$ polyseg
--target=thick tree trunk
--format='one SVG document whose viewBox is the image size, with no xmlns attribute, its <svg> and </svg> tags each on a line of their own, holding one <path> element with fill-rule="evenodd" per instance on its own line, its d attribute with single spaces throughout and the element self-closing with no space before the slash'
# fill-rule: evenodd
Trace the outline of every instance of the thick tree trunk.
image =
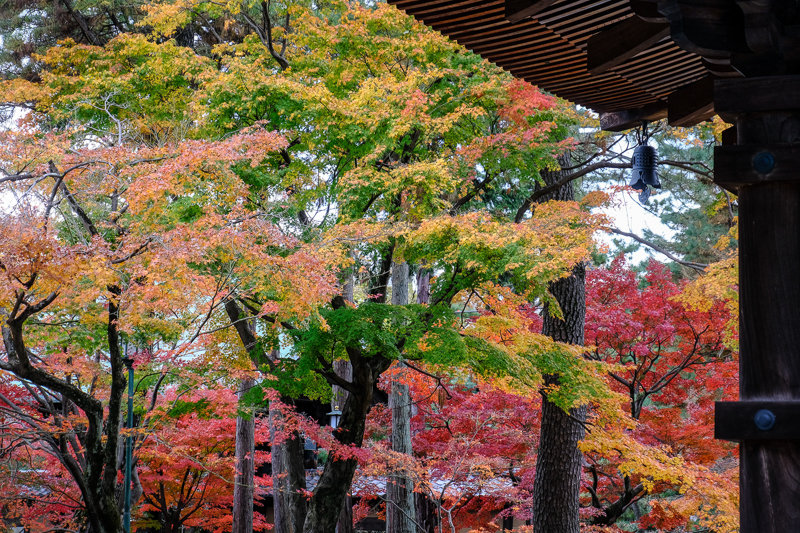
<svg viewBox="0 0 800 533">
<path fill-rule="evenodd" d="M 391 272 L 392 296 L 391 301 L 392 305 L 404 305 L 408 304 L 409 298 L 409 265 L 405 262 L 400 263 L 392 263 Z"/>
<path fill-rule="evenodd" d="M 429 302 L 430 294 L 430 283 L 431 271 L 427 269 L 420 269 L 417 274 L 417 303 L 422 304 L 426 304 Z"/>
<path fill-rule="evenodd" d="M 236 469 L 234 489 L 233 516 L 232 533 L 252 533 L 253 523 L 254 447 L 255 435 L 254 419 L 247 419 L 237 416 L 235 449 Z M 259 364 L 260 350 L 251 321 L 242 319 L 243 315 L 237 303 L 233 300 L 227 300 L 225 304 L 225 310 L 241 341 L 250 358 L 255 364 Z M 251 388 L 256 384 L 252 378 L 246 378 L 241 381 L 238 393 L 240 399 Z"/>
<path fill-rule="evenodd" d="M 353 510 L 352 497 L 348 494 L 345 498 L 336 526 L 336 533 L 354 533 L 355 529 L 355 526 L 353 522 Z"/>
<path fill-rule="evenodd" d="M 536 466 L 536 477 L 534 485 L 533 519 L 534 531 L 553 533 L 577 533 L 579 529 L 579 497 L 582 456 L 576 445 L 584 435 L 585 407 L 570 410 L 569 414 L 551 402 L 543 394 L 541 433 Z M 558 341 L 583 344 L 584 294 L 584 270 L 582 265 L 575 269 L 570 277 L 558 281 L 550 288 L 564 312 L 565 322 L 546 315 L 542 332 Z M 550 375 L 545 377 L 545 386 L 558 383 L 558 376 Z"/>
<path fill-rule="evenodd" d="M 415 510 L 417 533 L 435 533 L 437 528 L 440 526 L 438 516 L 438 507 L 435 501 L 426 493 L 415 493 Z"/>
<path fill-rule="evenodd" d="M 233 518 L 232 533 L 252 533 L 253 529 L 254 463 L 255 439 L 255 420 L 253 416 L 238 416 L 236 422 L 235 454 L 236 470 L 233 494 Z M 246 378 L 241 380 L 238 394 L 240 398 L 255 385 L 255 380 L 251 378 Z"/>
<path fill-rule="evenodd" d="M 326 463 L 311 500 L 303 529 L 304 533 L 333 533 L 336 529 L 336 524 L 350 488 L 357 464 L 356 459 L 342 459 L 331 455 Z M 379 355 L 366 358 L 357 353 L 355 348 L 347 348 L 351 355 L 351 360 L 355 358 L 359 363 L 352 366 L 353 376 L 352 382 L 357 394 L 349 393 L 341 410 L 342 414 L 339 427 L 334 434 L 340 443 L 347 446 L 352 445 L 361 446 L 364 434 L 366 418 L 372 403 L 374 387 L 382 372 L 388 369 L 391 361 Z"/>
<path fill-rule="evenodd" d="M 282 424 L 280 413 L 276 410 L 270 411 L 272 469 L 274 514 L 274 533 L 299 533 L 305 520 L 306 512 L 306 502 L 303 493 L 306 487 L 305 469 L 303 462 L 303 442 L 301 437 L 295 432 L 291 438 L 277 443 L 275 437 L 278 426 Z"/>
<path fill-rule="evenodd" d="M 290 492 L 288 514 L 293 525 L 292 532 L 299 532 L 302 530 L 301 526 L 304 522 L 307 511 L 307 503 L 305 492 L 307 487 L 306 482 L 306 475 L 304 461 L 304 450 L 303 441 L 299 434 L 295 432 L 294 437 L 284 444 L 285 448 L 287 472 Z"/>
<path fill-rule="evenodd" d="M 413 480 L 401 470 L 389 474 L 387 481 L 386 513 L 387 519 L 387 533 L 416 533 L 414 522 L 415 514 Z M 392 450 L 399 453 L 412 455 L 411 431 L 410 426 L 411 408 L 409 387 L 396 379 L 391 385 L 390 406 L 392 414 Z"/>
<path fill-rule="evenodd" d="M 351 496 L 347 495 L 338 518 L 336 526 L 336 533 L 353 533 L 354 527 L 352 513 L 352 500 Z M 352 381 L 352 366 L 349 360 L 338 360 L 333 363 L 335 373 L 340 377 L 348 381 Z M 332 410 L 340 410 L 347 398 L 347 391 L 337 386 L 333 386 L 333 395 L 331 403 Z M 348 301 L 352 301 L 352 292 L 350 292 Z M 343 296 L 348 300 L 348 293 Z"/>
<path fill-rule="evenodd" d="M 413 484 L 413 480 L 401 470 L 397 470 L 388 476 L 386 490 L 386 533 L 415 533 L 414 519 L 415 515 Z M 392 415 L 392 450 L 409 456 L 413 453 L 412 448 L 410 423 L 411 413 L 410 391 L 408 385 L 403 384 L 399 376 L 392 381 L 389 403 Z M 408 305 L 409 293 L 409 267 L 406 262 L 392 264 L 392 305 Z"/>
<path fill-rule="evenodd" d="M 342 291 L 342 295 L 345 300 L 349 302 L 354 302 L 355 281 L 355 277 L 351 267 L 344 274 L 343 286 Z"/>
<path fill-rule="evenodd" d="M 338 360 L 333 363 L 334 370 L 337 375 L 347 381 L 352 381 L 352 366 L 349 360 Z M 331 388 L 333 389 L 333 394 L 331 402 L 331 406 L 333 410 L 341 410 L 346 400 L 348 395 L 347 391 L 335 385 Z"/>
<path fill-rule="evenodd" d="M 533 500 L 533 530 L 538 533 L 579 533 L 579 497 L 582 456 L 576 445 L 584 437 L 585 407 L 574 409 L 567 413 L 548 400 L 547 396 L 543 393 L 540 445 L 537 458 Z M 564 317 L 563 321 L 551 316 L 545 308 L 542 333 L 560 342 L 582 345 L 584 341 L 585 297 L 585 271 L 583 265 L 576 265 L 571 276 L 559 280 L 550 285 L 550 291 L 559 303 Z M 571 200 L 573 196 L 572 185 L 568 184 L 555 191 L 555 200 Z M 555 183 L 561 176 L 561 172 L 543 173 L 546 183 Z M 558 375 L 545 376 L 545 386 L 558 383 Z M 542 200 L 554 199 L 549 197 Z"/>
</svg>

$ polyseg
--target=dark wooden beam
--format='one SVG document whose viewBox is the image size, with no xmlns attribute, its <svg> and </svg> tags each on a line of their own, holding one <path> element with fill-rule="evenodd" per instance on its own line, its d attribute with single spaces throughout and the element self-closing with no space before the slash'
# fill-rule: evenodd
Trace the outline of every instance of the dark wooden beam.
<svg viewBox="0 0 800 533">
<path fill-rule="evenodd" d="M 630 0 L 630 6 L 631 8 L 638 18 L 647 22 L 662 23 L 668 23 L 668 18 L 658 11 L 658 0 Z"/>
<path fill-rule="evenodd" d="M 737 3 L 729 0 L 703 0 L 702 2 L 694 0 L 658 0 L 659 11 L 665 14 L 670 22 L 672 39 L 683 49 L 707 58 L 729 58 L 732 52 L 747 50 L 743 29 L 744 25 L 742 12 Z"/>
<path fill-rule="evenodd" d="M 668 121 L 671 126 L 689 127 L 709 119 L 714 115 L 713 91 L 714 81 L 710 75 L 699 80 L 680 87 L 668 96 Z"/>
<path fill-rule="evenodd" d="M 529 18 L 539 13 L 556 2 L 556 0 L 505 0 L 505 19 L 513 23 Z"/>
<path fill-rule="evenodd" d="M 667 106 L 666 102 L 659 102 L 640 108 L 620 111 L 600 113 L 600 121 L 601 129 L 608 131 L 618 132 L 633 128 L 640 125 L 644 121 L 653 121 L 665 118 L 667 117 Z"/>
<path fill-rule="evenodd" d="M 730 65 L 730 59 L 706 58 L 701 58 L 704 67 L 716 78 L 739 78 L 743 75 Z"/>
<path fill-rule="evenodd" d="M 634 16 L 613 25 L 589 38 L 587 45 L 587 70 L 594 74 L 605 72 L 614 67 L 619 65 L 655 44 L 669 35 L 669 24 L 645 22 Z"/>
<path fill-rule="evenodd" d="M 721 132 L 721 142 L 722 146 L 732 146 L 737 144 L 738 138 L 737 129 L 735 125 L 733 125 L 726 129 Z"/>
<path fill-rule="evenodd" d="M 749 440 L 800 440 L 800 402 L 776 400 L 756 401 L 745 401 L 716 402 L 715 417 L 715 438 L 719 439 L 736 441 Z"/>
<path fill-rule="evenodd" d="M 767 182 L 797 182 L 797 169 L 800 169 L 800 146 L 793 144 L 787 143 L 780 145 L 776 144 L 720 146 L 714 148 L 716 182 L 729 190 L 737 190 L 740 186 L 756 184 Z"/>
<path fill-rule="evenodd" d="M 714 88 L 714 98 L 717 111 L 721 113 L 739 114 L 748 111 L 755 111 L 762 112 L 800 109 L 800 76 L 773 76 L 757 78 L 745 78 L 716 80 Z"/>
</svg>

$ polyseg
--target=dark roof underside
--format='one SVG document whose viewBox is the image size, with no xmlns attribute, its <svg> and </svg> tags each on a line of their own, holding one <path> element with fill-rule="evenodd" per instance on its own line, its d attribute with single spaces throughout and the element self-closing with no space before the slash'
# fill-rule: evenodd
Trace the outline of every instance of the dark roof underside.
<svg viewBox="0 0 800 533">
<path fill-rule="evenodd" d="M 679 48 L 667 36 L 620 64 L 601 73 L 593 74 L 587 70 L 587 42 L 593 35 L 636 16 L 631 9 L 629 0 L 559 0 L 534 17 L 513 23 L 506 20 L 505 0 L 388 0 L 392 4 L 515 75 L 565 99 L 602 113 L 651 107 L 666 109 L 666 97 L 677 88 L 710 75 L 700 57 Z"/>
</svg>

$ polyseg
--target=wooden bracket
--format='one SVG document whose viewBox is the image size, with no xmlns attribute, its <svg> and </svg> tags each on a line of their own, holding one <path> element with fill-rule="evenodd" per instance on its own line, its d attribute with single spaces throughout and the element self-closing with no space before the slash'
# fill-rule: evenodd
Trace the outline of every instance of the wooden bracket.
<svg viewBox="0 0 800 533">
<path fill-rule="evenodd" d="M 770 400 L 756 401 L 716 402 L 715 417 L 715 439 L 736 441 L 755 440 L 800 440 L 800 401 Z"/>
<path fill-rule="evenodd" d="M 557 0 L 505 0 L 505 19 L 512 23 L 516 23 L 528 18 L 532 17 L 554 4 Z"/>
<path fill-rule="evenodd" d="M 691 126 L 709 119 L 714 115 L 713 93 L 714 81 L 710 75 L 678 88 L 668 96 L 668 121 L 671 126 Z"/>
<path fill-rule="evenodd" d="M 658 10 L 657 0 L 630 0 L 629 3 L 632 10 L 638 18 L 647 22 L 668 23 L 667 17 L 660 13 Z"/>
<path fill-rule="evenodd" d="M 736 115 L 749 112 L 763 112 L 793 110 L 800 109 L 800 76 L 771 76 L 756 78 L 741 78 L 717 79 L 714 83 L 714 100 L 715 108 L 718 113 Z"/>
<path fill-rule="evenodd" d="M 669 25 L 664 23 L 648 23 L 634 16 L 617 23 L 590 37 L 587 43 L 587 68 L 590 73 L 596 74 L 605 72 L 624 63 L 641 52 L 646 50 L 669 35 Z"/>
<path fill-rule="evenodd" d="M 654 121 L 667 117 L 667 103 L 663 101 L 659 101 L 641 108 L 603 113 L 600 113 L 600 120 L 601 130 L 619 132 L 639 126 L 642 121 Z"/>
<path fill-rule="evenodd" d="M 766 182 L 787 181 L 800 181 L 800 175 L 797 171 L 800 166 L 800 145 L 794 144 L 770 144 L 769 146 L 749 145 L 719 146 L 714 148 L 715 175 L 715 182 L 724 188 L 735 192 L 740 186 Z"/>
<path fill-rule="evenodd" d="M 721 132 L 721 142 L 722 146 L 731 146 L 736 145 L 738 138 L 736 125 L 734 124 Z"/>
</svg>

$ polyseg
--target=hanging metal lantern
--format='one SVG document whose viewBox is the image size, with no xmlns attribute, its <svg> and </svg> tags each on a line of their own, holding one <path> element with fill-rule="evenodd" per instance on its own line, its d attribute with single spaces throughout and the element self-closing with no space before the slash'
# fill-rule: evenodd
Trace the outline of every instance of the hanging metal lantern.
<svg viewBox="0 0 800 533">
<path fill-rule="evenodd" d="M 639 198 L 641 203 L 646 204 L 650 195 L 650 187 L 660 189 L 661 185 L 656 172 L 657 156 L 656 149 L 647 144 L 650 136 L 647 126 L 647 121 L 643 121 L 641 129 L 637 131 L 638 145 L 634 150 L 632 161 L 633 174 L 629 185 L 635 190 L 640 191 Z"/>
<path fill-rule="evenodd" d="M 630 185 L 633 189 L 641 191 L 645 190 L 647 186 L 660 189 L 661 185 L 656 172 L 657 153 L 655 148 L 647 145 L 639 145 L 634 150 L 632 161 L 633 175 L 631 179 Z"/>
</svg>

